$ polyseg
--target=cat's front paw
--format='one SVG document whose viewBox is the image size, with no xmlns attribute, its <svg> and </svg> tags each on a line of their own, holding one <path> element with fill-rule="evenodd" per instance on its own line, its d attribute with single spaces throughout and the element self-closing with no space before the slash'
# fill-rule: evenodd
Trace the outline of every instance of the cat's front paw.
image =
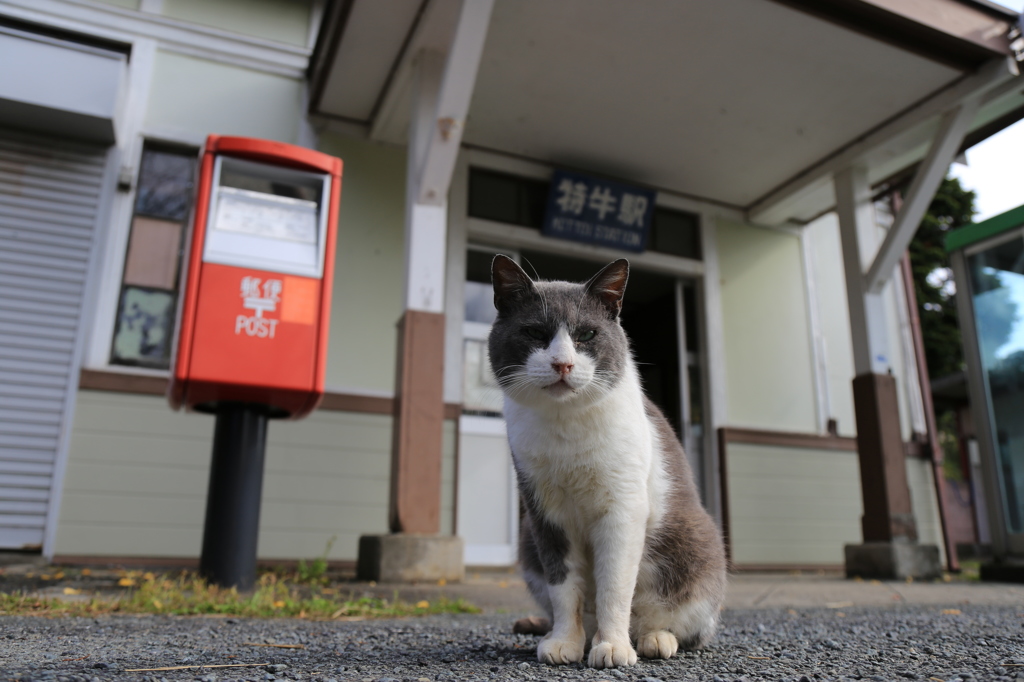
<svg viewBox="0 0 1024 682">
<path fill-rule="evenodd" d="M 588 665 L 593 668 L 609 668 L 633 665 L 637 662 L 637 655 L 628 638 L 620 640 L 599 640 L 600 635 L 594 637 L 594 641 L 588 659 Z"/>
<path fill-rule="evenodd" d="M 583 658 L 584 648 L 584 640 L 577 641 L 558 639 L 547 636 L 538 645 L 537 653 L 539 662 L 551 665 L 560 665 L 580 662 Z"/>
</svg>

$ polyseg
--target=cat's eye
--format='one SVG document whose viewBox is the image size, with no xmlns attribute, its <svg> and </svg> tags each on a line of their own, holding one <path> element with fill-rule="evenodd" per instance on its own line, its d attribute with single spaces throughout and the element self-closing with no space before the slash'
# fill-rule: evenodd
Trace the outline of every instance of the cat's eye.
<svg viewBox="0 0 1024 682">
<path fill-rule="evenodd" d="M 543 341 L 547 339 L 547 333 L 543 329 L 536 327 L 526 327 L 524 330 L 527 335 L 533 339 Z"/>
<path fill-rule="evenodd" d="M 587 342 L 593 339 L 596 335 L 596 330 L 588 330 L 584 331 L 577 335 L 576 340 L 579 342 Z"/>
</svg>

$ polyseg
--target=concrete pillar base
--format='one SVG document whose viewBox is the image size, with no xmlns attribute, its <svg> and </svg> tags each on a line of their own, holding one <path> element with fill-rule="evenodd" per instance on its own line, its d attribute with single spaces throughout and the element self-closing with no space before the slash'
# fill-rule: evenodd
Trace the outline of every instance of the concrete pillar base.
<svg viewBox="0 0 1024 682">
<path fill-rule="evenodd" d="M 1014 583 L 1024 583 L 1024 561 L 1018 560 L 989 561 L 981 564 L 980 569 L 980 579 L 984 581 Z"/>
<path fill-rule="evenodd" d="M 903 579 L 907 578 L 930 579 L 940 577 L 942 572 L 939 549 L 936 545 L 927 545 L 905 542 L 867 542 L 859 545 L 845 545 L 845 570 L 847 577 L 858 577 L 885 579 Z"/>
<path fill-rule="evenodd" d="M 442 579 L 449 582 L 461 582 L 464 578 L 464 542 L 460 537 L 423 534 L 386 534 L 360 536 L 357 569 L 357 579 L 366 581 L 411 583 L 409 582 L 435 582 Z"/>
</svg>

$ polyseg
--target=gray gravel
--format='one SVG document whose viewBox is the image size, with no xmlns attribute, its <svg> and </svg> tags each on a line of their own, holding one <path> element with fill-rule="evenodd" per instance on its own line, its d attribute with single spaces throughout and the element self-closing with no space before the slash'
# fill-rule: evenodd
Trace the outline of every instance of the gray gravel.
<svg viewBox="0 0 1024 682">
<path fill-rule="evenodd" d="M 536 638 L 511 634 L 511 615 L 447 616 L 391 621 L 340 622 L 120 616 L 95 619 L 16 617 L 0 617 L 0 680 L 45 680 L 61 682 L 120 680 L 300 680 L 394 682 L 477 680 L 627 680 L 635 682 L 767 680 L 794 682 L 820 682 L 824 680 L 962 680 L 966 682 L 1024 680 L 1024 615 L 1014 608 L 961 606 L 962 614 L 944 614 L 938 606 L 864 610 L 848 609 L 843 617 L 833 610 L 741 610 L 725 612 L 721 634 L 709 648 L 662 662 L 643 661 L 634 667 L 609 671 L 590 670 L 580 666 L 547 667 L 536 663 Z M 131 672 L 127 669 L 226 663 L 267 663 L 260 667 Z M 249 642 L 305 645 L 304 649 L 252 647 Z"/>
</svg>

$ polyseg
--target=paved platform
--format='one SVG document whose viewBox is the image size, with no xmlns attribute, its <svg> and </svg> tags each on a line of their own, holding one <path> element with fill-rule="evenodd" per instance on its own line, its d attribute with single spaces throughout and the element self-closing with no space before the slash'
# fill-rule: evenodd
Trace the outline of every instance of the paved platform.
<svg viewBox="0 0 1024 682">
<path fill-rule="evenodd" d="M 956 577 L 930 582 L 851 580 L 837 573 L 796 572 L 790 573 L 740 573 L 730 575 L 725 608 L 731 610 L 777 608 L 781 609 L 883 607 L 906 605 L 956 606 L 969 605 L 1024 607 L 1024 585 L 979 582 Z M 372 585 L 354 582 L 353 587 L 383 596 L 390 596 L 397 590 L 402 597 L 408 600 L 428 599 L 439 594 L 466 599 L 489 613 L 502 612 L 538 612 L 522 579 L 514 572 L 468 570 L 465 582 L 459 585 Z"/>
<path fill-rule="evenodd" d="M 804 571 L 784 573 L 739 573 L 730 575 L 726 604 L 728 610 L 761 609 L 837 609 L 867 607 L 881 608 L 908 605 L 957 607 L 963 605 L 1024 607 L 1024 585 L 981 582 L 956 576 L 930 582 L 910 581 L 850 580 L 838 573 Z M 461 598 L 479 607 L 486 613 L 539 613 L 522 579 L 514 569 L 470 569 L 463 583 L 380 584 L 361 582 L 342 576 L 334 585 L 343 591 L 347 589 L 356 595 L 368 594 L 390 598 L 396 594 L 406 601 L 433 600 L 442 595 L 452 599 Z M 121 573 L 115 569 L 91 569 L 87 577 L 74 568 L 61 569 L 34 562 L 10 563 L 0 568 L 0 591 L 25 590 L 49 596 L 60 596 L 67 585 L 91 591 L 118 593 L 117 581 Z"/>
</svg>

